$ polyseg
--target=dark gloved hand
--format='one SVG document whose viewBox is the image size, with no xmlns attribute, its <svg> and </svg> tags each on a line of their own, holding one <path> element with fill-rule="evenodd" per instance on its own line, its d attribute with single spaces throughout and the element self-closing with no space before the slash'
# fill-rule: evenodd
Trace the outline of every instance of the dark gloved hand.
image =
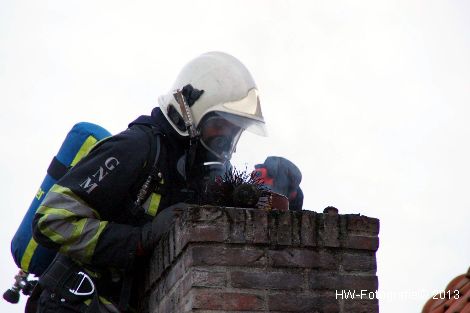
<svg viewBox="0 0 470 313">
<path fill-rule="evenodd" d="M 149 253 L 155 246 L 164 234 L 168 232 L 174 223 L 176 217 L 178 216 L 179 212 L 174 209 L 183 209 L 187 207 L 187 204 L 183 203 L 179 203 L 166 208 L 155 217 L 153 221 L 146 224 L 141 228 L 141 240 L 138 249 L 137 254 L 140 255 Z"/>
<path fill-rule="evenodd" d="M 273 156 L 269 156 L 263 164 L 255 165 L 255 173 L 263 182 L 266 185 L 273 191 L 285 195 L 289 200 L 289 206 L 290 210 L 301 210 L 303 203 L 303 193 L 299 185 L 302 179 L 302 174 L 297 166 L 286 158 Z"/>
</svg>

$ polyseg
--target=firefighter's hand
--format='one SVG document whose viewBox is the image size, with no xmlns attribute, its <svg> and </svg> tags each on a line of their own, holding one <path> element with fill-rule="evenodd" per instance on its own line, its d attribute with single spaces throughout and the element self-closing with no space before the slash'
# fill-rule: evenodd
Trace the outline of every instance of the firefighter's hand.
<svg viewBox="0 0 470 313">
<path fill-rule="evenodd" d="M 291 210 L 301 210 L 303 203 L 303 193 L 299 185 L 302 179 L 302 175 L 301 172 L 297 166 L 286 158 L 274 156 L 269 156 L 263 164 L 255 165 L 255 173 L 263 182 L 266 185 L 275 192 L 285 195 L 289 200 L 289 206 Z"/>
<path fill-rule="evenodd" d="M 179 203 L 166 208 L 155 217 L 153 221 L 146 224 L 141 228 L 141 240 L 137 252 L 138 255 L 148 254 L 155 246 L 164 234 L 168 232 L 174 223 L 176 217 L 180 214 L 181 210 L 177 209 L 184 209 L 188 205 L 184 203 Z"/>
</svg>

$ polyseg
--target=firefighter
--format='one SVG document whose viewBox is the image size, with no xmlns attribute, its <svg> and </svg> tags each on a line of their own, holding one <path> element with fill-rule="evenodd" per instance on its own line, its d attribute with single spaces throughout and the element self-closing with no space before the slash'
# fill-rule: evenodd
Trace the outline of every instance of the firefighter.
<svg viewBox="0 0 470 313">
<path fill-rule="evenodd" d="M 242 132 L 246 130 L 265 136 L 265 123 L 261 110 L 257 87 L 247 68 L 233 56 L 219 52 L 208 52 L 192 60 L 182 69 L 169 93 L 160 97 L 150 116 L 142 116 L 132 122 L 126 130 L 100 142 L 60 180 L 52 187 L 36 213 L 33 223 L 34 238 L 39 244 L 59 252 L 52 263 L 40 278 L 39 285 L 42 291 L 37 302 L 37 312 L 127 312 L 132 310 L 132 301 L 129 301 L 134 270 L 141 260 L 152 251 L 159 239 L 171 226 L 176 214 L 174 207 L 193 201 L 195 191 L 208 176 L 222 173 L 229 162 Z"/>
</svg>

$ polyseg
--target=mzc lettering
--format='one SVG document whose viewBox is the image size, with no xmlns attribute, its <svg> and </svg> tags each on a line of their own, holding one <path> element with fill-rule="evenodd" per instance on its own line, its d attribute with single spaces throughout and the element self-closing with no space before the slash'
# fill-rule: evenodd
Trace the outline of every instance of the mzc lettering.
<svg viewBox="0 0 470 313">
<path fill-rule="evenodd" d="M 83 189 L 89 194 L 96 188 L 98 187 L 100 182 L 111 172 L 117 167 L 120 163 L 118 159 L 114 157 L 110 157 L 106 159 L 103 165 L 99 167 L 97 171 L 93 174 L 85 179 L 79 186 Z"/>
</svg>

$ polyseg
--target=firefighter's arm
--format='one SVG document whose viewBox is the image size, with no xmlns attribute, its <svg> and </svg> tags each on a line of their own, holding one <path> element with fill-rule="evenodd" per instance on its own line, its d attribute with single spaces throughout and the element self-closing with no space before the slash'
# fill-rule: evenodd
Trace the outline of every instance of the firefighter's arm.
<svg viewBox="0 0 470 313">
<path fill-rule="evenodd" d="M 33 236 L 42 245 L 71 257 L 85 264 L 105 265 L 112 265 L 118 267 L 126 267 L 130 260 L 129 256 L 133 254 L 132 247 L 136 247 L 139 233 L 137 227 L 113 223 L 100 219 L 100 214 L 89 206 L 68 188 L 56 184 L 51 189 L 36 214 L 33 223 Z M 100 260 L 94 257 L 97 253 L 105 254 L 105 250 L 109 258 Z M 97 248 L 99 240 L 107 242 L 106 247 Z"/>
<path fill-rule="evenodd" d="M 128 130 L 110 139 L 94 150 L 74 167 L 60 180 L 50 190 L 36 213 L 33 223 L 33 236 L 42 245 L 60 252 L 86 264 L 124 268 L 133 260 L 138 244 L 141 238 L 141 228 L 129 225 L 112 222 L 113 218 L 125 208 L 125 201 L 137 175 L 141 172 L 148 157 L 149 147 L 145 137 Z"/>
</svg>

